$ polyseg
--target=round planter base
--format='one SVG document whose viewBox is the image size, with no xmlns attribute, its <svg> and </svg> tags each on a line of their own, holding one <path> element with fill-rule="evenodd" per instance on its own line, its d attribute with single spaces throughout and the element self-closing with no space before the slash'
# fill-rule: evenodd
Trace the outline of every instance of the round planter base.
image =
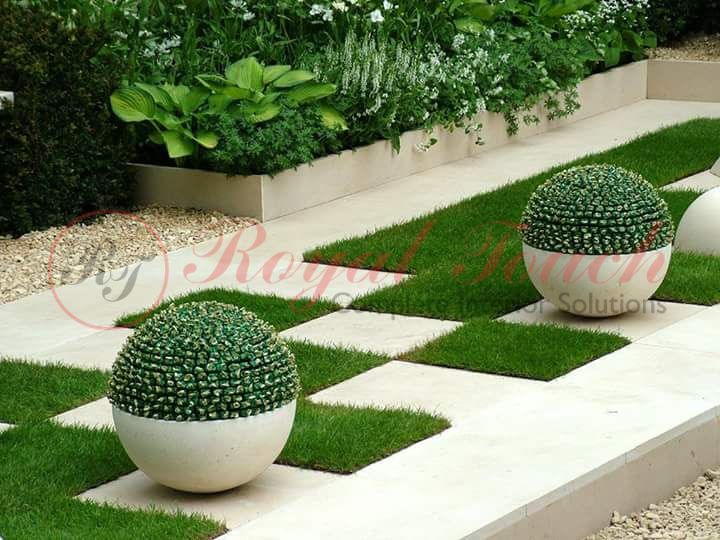
<svg viewBox="0 0 720 540">
<path fill-rule="evenodd" d="M 296 407 L 296 400 L 275 410 L 255 416 L 226 420 L 180 422 L 159 420 L 131 415 L 113 406 L 113 418 L 118 435 L 129 457 L 148 476 L 159 483 L 178 490 L 199 493 L 210 493 L 228 490 L 248 482 L 262 473 L 279 455 L 286 443 L 293 425 Z"/>
<path fill-rule="evenodd" d="M 573 255 L 542 250 L 523 243 L 523 257 L 532 283 L 543 296 L 559 309 L 579 316 L 598 318 L 615 316 L 632 311 L 642 311 L 645 303 L 660 286 L 668 270 L 672 249 L 670 245 L 657 250 L 634 254 L 592 256 L 588 255 Z"/>
</svg>

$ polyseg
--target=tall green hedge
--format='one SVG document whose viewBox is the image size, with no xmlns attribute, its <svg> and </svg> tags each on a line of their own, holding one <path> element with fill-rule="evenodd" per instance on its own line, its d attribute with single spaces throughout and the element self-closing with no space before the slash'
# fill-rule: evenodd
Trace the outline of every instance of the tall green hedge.
<svg viewBox="0 0 720 540">
<path fill-rule="evenodd" d="M 671 42 L 695 33 L 720 33 L 720 0 L 651 0 L 648 12 L 648 22 L 651 29 L 656 32 L 661 43 Z"/>
<path fill-rule="evenodd" d="M 124 71 L 118 60 L 103 56 L 101 52 L 107 38 L 101 31 L 82 28 L 67 28 L 60 19 L 41 9 L 24 7 L 11 0 L 0 0 L 0 90 L 15 91 L 15 106 L 0 112 L 0 233 L 18 235 L 34 229 L 65 223 L 84 212 L 102 208 L 116 208 L 128 204 L 130 195 L 130 177 L 124 164 L 129 157 L 129 148 L 108 106 L 108 97 L 119 83 L 118 77 Z"/>
</svg>

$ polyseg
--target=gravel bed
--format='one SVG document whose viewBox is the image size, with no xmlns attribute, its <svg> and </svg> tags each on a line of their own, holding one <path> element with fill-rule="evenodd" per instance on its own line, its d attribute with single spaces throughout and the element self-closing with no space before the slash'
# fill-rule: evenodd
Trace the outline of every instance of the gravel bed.
<svg viewBox="0 0 720 540">
<path fill-rule="evenodd" d="M 700 477 L 692 484 L 681 488 L 669 499 L 657 505 L 651 505 L 645 510 L 637 514 L 633 513 L 629 516 L 623 516 L 617 512 L 613 513 L 610 526 L 585 540 L 720 540 L 720 471 L 710 471 Z"/>
<path fill-rule="evenodd" d="M 686 60 L 720 61 L 720 34 L 696 36 L 670 46 L 662 47 L 648 51 L 651 58 L 665 59 Z"/>
<path fill-rule="evenodd" d="M 53 252 L 53 282 L 57 285 L 74 283 L 100 272 L 111 270 L 160 254 L 162 249 L 156 237 L 148 228 L 155 232 L 168 251 L 191 245 L 256 224 L 256 220 L 230 216 L 217 212 L 154 207 L 147 207 L 132 212 L 138 219 L 134 220 L 127 216 L 116 214 L 105 215 L 88 224 L 78 224 L 69 228 L 55 227 L 46 230 L 32 232 L 18 238 L 0 238 L 0 304 L 10 302 L 19 298 L 48 288 L 48 260 Z"/>
</svg>

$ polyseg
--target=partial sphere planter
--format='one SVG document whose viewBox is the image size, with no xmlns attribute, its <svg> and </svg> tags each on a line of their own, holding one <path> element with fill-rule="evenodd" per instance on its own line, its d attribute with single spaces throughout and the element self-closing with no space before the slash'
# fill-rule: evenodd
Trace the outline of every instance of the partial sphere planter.
<svg viewBox="0 0 720 540">
<path fill-rule="evenodd" d="M 573 168 L 560 172 L 538 188 L 531 198 L 522 219 L 523 257 L 530 279 L 540 294 L 559 309 L 583 317 L 612 317 L 631 311 L 642 311 L 645 303 L 659 288 L 667 274 L 672 254 L 673 224 L 667 205 L 653 186 L 637 174 L 612 165 L 593 165 Z"/>
<path fill-rule="evenodd" d="M 630 311 L 640 311 L 645 301 L 655 293 L 666 276 L 671 259 L 672 247 L 668 245 L 660 249 L 632 254 L 612 255 L 588 255 L 566 254 L 538 249 L 523 243 L 523 257 L 531 281 L 541 295 L 561 310 L 585 317 L 611 317 Z"/>
<path fill-rule="evenodd" d="M 278 409 L 254 416 L 225 420 L 183 422 L 159 420 L 135 416 L 113 406 L 113 418 L 118 435 L 129 457 L 148 476 L 158 483 L 182 491 L 198 493 L 210 493 L 228 490 L 251 481 L 267 469 L 279 455 L 286 443 L 292 428 L 295 415 L 296 400 Z"/>
<path fill-rule="evenodd" d="M 715 188 L 708 191 L 699 197 L 689 206 L 679 224 L 675 241 L 675 248 L 679 251 L 696 253 L 709 255 L 720 256 L 720 188 Z"/>
<path fill-rule="evenodd" d="M 216 302 L 198 302 L 172 306 L 150 318 L 128 338 L 113 366 L 109 396 L 113 409 L 113 418 L 118 435 L 130 459 L 148 476 L 159 483 L 178 490 L 199 493 L 220 492 L 250 482 L 270 466 L 285 446 L 293 426 L 299 387 L 299 378 L 293 354 L 270 325 L 243 308 Z"/>
</svg>

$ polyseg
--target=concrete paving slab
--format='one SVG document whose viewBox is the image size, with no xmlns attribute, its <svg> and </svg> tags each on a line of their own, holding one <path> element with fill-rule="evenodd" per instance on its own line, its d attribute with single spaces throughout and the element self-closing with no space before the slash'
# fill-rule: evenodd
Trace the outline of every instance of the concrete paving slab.
<svg viewBox="0 0 720 540">
<path fill-rule="evenodd" d="M 344 309 L 318 318 L 281 332 L 280 336 L 290 339 L 309 342 L 320 345 L 345 347 L 391 355 L 399 355 L 455 329 L 462 323 L 417 317 L 412 317 Z"/>
<path fill-rule="evenodd" d="M 139 470 L 111 482 L 85 492 L 77 497 L 81 500 L 112 504 L 117 506 L 146 509 L 152 507 L 170 512 L 181 511 L 187 513 L 199 513 L 226 524 L 228 528 L 238 527 L 262 516 L 311 492 L 319 487 L 337 481 L 340 477 L 332 474 L 279 465 L 272 465 L 263 474 L 248 484 L 235 489 L 216 494 L 197 494 L 185 493 L 170 489 L 156 483 Z"/>
<path fill-rule="evenodd" d="M 392 361 L 313 395 L 310 399 L 315 402 L 395 408 L 405 407 L 438 413 L 450 419 L 454 426 L 478 411 L 513 396 L 531 392 L 547 383 L 516 378 L 476 373 L 466 371 L 399 361 Z"/>
<path fill-rule="evenodd" d="M 98 400 L 91 402 L 53 417 L 53 420 L 62 425 L 71 426 L 82 426 L 92 428 L 109 428 L 114 429 L 114 424 L 112 416 L 112 406 L 106 397 Z"/>
<path fill-rule="evenodd" d="M 71 366 L 86 369 L 97 369 L 110 371 L 117 355 L 132 330 L 123 328 L 117 328 L 95 332 L 90 335 L 64 344 L 34 355 L 27 360 L 40 363 L 60 363 Z"/>
<path fill-rule="evenodd" d="M 663 329 L 642 339 L 638 343 L 669 348 L 701 352 L 720 353 L 720 341 L 718 337 L 718 328 L 720 328 L 720 306 L 715 306 Z"/>
<path fill-rule="evenodd" d="M 595 330 L 612 333 L 620 334 L 634 341 L 638 340 L 682 320 L 686 319 L 707 309 L 706 306 L 655 301 L 649 301 L 641 312 L 627 313 L 613 318 L 583 318 L 560 310 L 545 299 L 499 318 L 504 321 L 525 324 L 552 324 L 584 330 Z"/>
<path fill-rule="evenodd" d="M 624 464 L 629 453 L 648 441 L 706 412 L 709 406 L 720 403 L 720 390 L 716 391 L 712 403 L 692 396 L 675 394 L 670 398 L 647 383 L 632 390 L 550 385 L 478 411 L 459 425 L 362 470 L 343 485 L 329 485 L 227 535 L 228 539 L 256 540 L 281 537 L 290 529 L 297 540 L 331 537 L 339 531 L 348 539 L 472 538 L 487 538 L 530 512 L 546 507 L 589 482 Z M 704 374 L 720 382 L 720 373 Z M 357 519 L 360 507 L 366 519 Z"/>
<path fill-rule="evenodd" d="M 708 170 L 691 176 L 665 186 L 662 189 L 670 191 L 683 190 L 687 189 L 697 191 L 704 192 L 720 186 L 720 177 Z"/>
</svg>

